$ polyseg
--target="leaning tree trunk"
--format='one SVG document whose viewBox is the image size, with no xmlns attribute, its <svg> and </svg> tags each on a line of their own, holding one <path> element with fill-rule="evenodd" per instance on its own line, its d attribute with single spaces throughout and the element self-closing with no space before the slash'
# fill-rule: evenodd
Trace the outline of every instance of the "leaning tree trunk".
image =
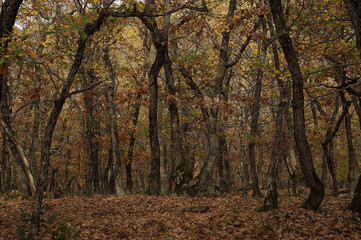
<svg viewBox="0 0 361 240">
<path fill-rule="evenodd" d="M 7 0 L 1 5 L 0 22 L 0 39 L 1 39 L 10 35 L 14 26 L 17 14 L 20 7 L 23 1 L 21 0 Z M 9 135 L 8 141 L 8 145 L 10 152 L 12 155 L 12 160 L 13 165 L 18 177 L 19 184 L 20 190 L 24 196 L 31 196 L 31 187 L 27 178 L 27 174 L 25 173 L 26 167 L 22 161 L 20 154 L 18 151 L 15 141 L 17 141 L 10 136 Z M 10 123 L 10 116 L 5 115 L 10 113 L 8 102 L 8 99 L 3 99 L 9 94 L 7 86 L 8 74 L 7 68 L 8 62 L 4 62 L 0 64 L 0 101 L 2 104 L 1 111 L 3 123 L 7 125 L 6 134 L 12 134 Z M 2 55 L 7 55 L 7 47 L 10 41 L 10 38 L 3 43 L 3 49 L 0 53 Z"/>
<path fill-rule="evenodd" d="M 7 145 L 11 158 L 11 162 L 13 166 L 15 172 L 17 176 L 18 187 L 23 196 L 26 197 L 32 196 L 35 192 L 35 182 L 32 174 L 30 168 L 30 166 L 23 150 L 17 140 L 14 132 L 11 125 L 11 114 L 9 89 L 7 81 L 7 78 L 3 78 L 3 91 L 2 95 L 1 108 L 1 123 L 4 129 L 4 134 L 7 138 Z"/>
<path fill-rule="evenodd" d="M 323 184 L 317 175 L 313 165 L 313 161 L 309 145 L 307 140 L 306 133 L 304 110 L 303 77 L 300 68 L 298 58 L 294 49 L 292 41 L 285 20 L 281 0 L 270 0 L 271 11 L 275 25 L 278 38 L 285 56 L 292 79 L 293 97 L 294 134 L 297 150 L 298 151 L 301 169 L 307 183 L 311 191 L 309 197 L 303 205 L 304 208 L 313 210 L 317 210 L 322 202 L 324 197 L 324 186 Z"/>
<path fill-rule="evenodd" d="M 48 123 L 47 123 L 41 144 L 41 165 L 40 174 L 37 183 L 36 194 L 35 192 L 33 212 L 31 219 L 31 236 L 34 237 L 38 232 L 40 228 L 41 219 L 40 218 L 43 199 L 43 195 L 45 190 L 45 184 L 48 176 L 48 172 L 50 164 L 50 152 L 52 141 L 52 137 L 59 117 L 66 99 L 66 98 L 70 96 L 70 89 L 77 73 L 81 65 L 84 53 L 86 48 L 86 44 L 89 37 L 97 31 L 98 31 L 103 22 L 105 18 L 105 13 L 101 12 L 99 16 L 93 23 L 89 23 L 85 26 L 84 31 L 86 38 L 79 38 L 77 50 L 73 62 L 66 79 L 62 90 L 58 99 L 54 101 L 54 105 L 49 117 Z"/>
<path fill-rule="evenodd" d="M 335 106 L 330 120 L 329 123 L 330 126 L 326 132 L 326 136 L 324 141 L 321 144 L 324 153 L 324 157 L 332 179 L 333 185 L 333 193 L 336 197 L 338 193 L 338 185 L 337 181 L 335 165 L 333 155 L 333 139 L 335 136 L 345 115 L 345 108 L 344 106 L 343 112 L 340 117 L 336 124 L 336 125 L 333 131 L 332 131 L 331 127 L 334 122 L 335 122 L 339 107 L 338 98 L 337 98 L 335 102 Z"/>
</svg>

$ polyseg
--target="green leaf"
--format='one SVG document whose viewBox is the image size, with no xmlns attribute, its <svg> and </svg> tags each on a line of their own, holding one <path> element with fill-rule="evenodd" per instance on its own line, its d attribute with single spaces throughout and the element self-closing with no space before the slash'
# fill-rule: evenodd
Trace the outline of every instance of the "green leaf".
<svg viewBox="0 0 361 240">
<path fill-rule="evenodd" d="M 82 39 L 86 39 L 87 37 L 87 35 L 84 31 L 80 30 L 78 32 L 80 36 Z"/>
<path fill-rule="evenodd" d="M 82 16 L 83 22 L 82 24 L 84 25 L 90 22 L 92 20 L 90 18 L 86 16 Z"/>
<path fill-rule="evenodd" d="M 5 57 L 1 56 L 0 57 L 0 64 L 2 64 L 6 62 L 6 61 Z"/>
<path fill-rule="evenodd" d="M 67 30 L 71 30 L 69 31 L 74 30 L 79 31 L 80 30 L 80 26 L 79 25 L 75 23 L 76 24 L 74 24 Z"/>
<path fill-rule="evenodd" d="M 22 37 L 22 41 L 24 41 L 28 39 L 29 37 L 30 36 L 26 35 Z"/>
<path fill-rule="evenodd" d="M 108 16 L 107 18 L 110 22 L 111 21 L 116 19 L 112 16 Z"/>
</svg>

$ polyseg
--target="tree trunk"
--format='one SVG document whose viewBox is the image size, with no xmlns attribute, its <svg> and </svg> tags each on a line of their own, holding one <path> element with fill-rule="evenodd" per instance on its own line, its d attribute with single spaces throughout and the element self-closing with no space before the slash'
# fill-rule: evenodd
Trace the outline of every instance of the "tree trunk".
<svg viewBox="0 0 361 240">
<path fill-rule="evenodd" d="M 126 183 L 126 187 L 129 194 L 133 194 L 133 190 L 132 169 L 133 155 L 135 143 L 136 137 L 135 139 L 136 128 L 138 124 L 138 121 L 141 104 L 137 102 L 134 107 L 133 118 L 132 124 L 133 124 L 134 129 L 131 131 L 130 136 L 127 155 L 127 161 L 125 165 L 126 171 L 127 180 Z M 151 42 L 149 36 L 149 32 L 147 28 L 146 27 L 144 31 L 139 30 L 139 32 L 143 39 L 143 43 L 144 53 L 147 58 L 149 58 L 150 54 L 151 46 Z M 140 82 L 143 83 L 147 72 L 149 68 L 148 60 L 147 62 L 145 62 L 143 66 L 145 70 L 144 71 L 142 76 Z M 137 101 L 140 101 L 141 97 L 141 93 L 139 92 L 137 96 Z"/>
<path fill-rule="evenodd" d="M 125 193 L 122 182 L 121 158 L 120 143 L 118 129 L 118 125 L 116 107 L 114 101 L 114 97 L 116 89 L 116 77 L 112 65 L 109 54 L 109 49 L 107 46 L 103 48 L 103 56 L 104 64 L 107 70 L 108 77 L 111 82 L 108 86 L 108 88 L 105 92 L 109 117 L 110 119 L 111 134 L 112 152 L 113 156 L 112 161 L 113 164 L 111 169 L 113 175 L 115 179 L 115 193 L 117 196 L 121 196 L 125 195 Z"/>
<path fill-rule="evenodd" d="M 217 158 L 219 179 L 219 192 L 222 194 L 229 191 L 230 186 L 229 185 L 229 176 L 226 175 L 226 170 L 230 170 L 228 165 L 228 169 L 227 168 L 226 162 L 228 162 L 228 152 L 226 139 L 223 135 L 219 135 L 218 140 L 218 145 L 219 149 Z"/>
<path fill-rule="evenodd" d="M 348 182 L 348 191 L 350 195 L 352 195 L 354 191 L 355 187 L 355 169 L 357 161 L 356 152 L 355 148 L 354 148 L 352 131 L 351 122 L 351 116 L 348 110 L 347 113 L 345 117 L 345 123 L 347 142 L 349 159 L 349 163 Z"/>
<path fill-rule="evenodd" d="M 10 155 L 12 164 L 16 173 L 17 178 L 18 182 L 17 186 L 24 197 L 32 196 L 35 192 L 35 186 L 34 179 L 30 171 L 30 167 L 26 159 L 23 151 L 18 143 L 16 139 L 15 134 L 11 126 L 11 114 L 10 101 L 9 90 L 7 81 L 8 79 L 4 77 L 3 82 L 1 108 L 1 122 L 5 131 L 4 132 L 4 136 L 7 137 L 7 145 Z"/>
<path fill-rule="evenodd" d="M 348 11 L 349 15 L 351 21 L 355 32 L 356 40 L 356 45 L 361 55 L 361 6 L 358 0 L 345 0 L 343 1 L 345 5 L 345 6 Z"/>
<path fill-rule="evenodd" d="M 10 35 L 14 26 L 17 14 L 21 4 L 22 4 L 23 0 L 5 0 L 2 4 L 1 8 L 0 19 L 0 39 Z M 2 101 L 3 93 L 4 78 L 7 78 L 7 71 L 5 71 L 7 68 L 7 64 L 8 63 L 4 62 L 0 64 L 0 102 Z M 7 40 L 4 45 L 4 49 L 1 54 L 7 54 L 6 52 L 8 44 L 10 40 Z"/>
<path fill-rule="evenodd" d="M 88 93 L 83 93 L 84 104 L 85 108 L 85 144 L 87 160 L 86 169 L 86 188 L 85 193 L 90 196 L 91 195 L 100 193 L 99 178 L 99 145 L 97 141 L 97 137 L 99 130 L 99 121 L 94 113 L 95 109 L 94 101 L 93 100 L 94 96 Z M 83 75 L 83 85 L 84 89 L 95 83 L 90 76 L 89 81 L 88 83 L 85 75 Z"/>
<path fill-rule="evenodd" d="M 349 204 L 347 208 L 355 212 L 360 213 L 361 213 L 361 176 L 360 176 L 354 192 L 354 196 L 350 204 Z"/>
<path fill-rule="evenodd" d="M 207 129 L 208 151 L 208 156 L 206 161 L 201 170 L 200 174 L 190 182 L 191 187 L 188 189 L 188 193 L 192 196 L 197 195 L 205 184 L 209 181 L 209 177 L 213 168 L 214 163 L 216 162 L 219 151 L 219 146 L 218 125 L 218 117 L 220 109 L 219 106 L 222 100 L 224 100 L 224 82 L 227 71 L 233 65 L 228 62 L 229 58 L 228 54 L 230 37 L 232 28 L 229 30 L 222 32 L 222 40 L 220 45 L 219 52 L 217 71 L 214 81 L 213 90 L 213 98 L 214 104 L 207 109 L 203 105 L 201 108 L 203 117 L 206 123 Z M 182 74 L 188 78 L 187 84 L 194 90 L 196 91 L 199 96 L 203 98 L 201 91 L 192 79 L 183 69 Z M 228 7 L 227 18 L 233 18 L 237 5 L 237 0 L 231 0 Z M 242 55 L 242 51 L 238 56 Z"/>
<path fill-rule="evenodd" d="M 322 169 L 321 180 L 325 185 L 325 189 L 327 186 L 326 182 L 327 184 L 328 173 L 328 169 L 325 155 L 323 155 L 322 160 Z"/>
<path fill-rule="evenodd" d="M 314 170 L 313 161 L 306 135 L 304 109 L 303 79 L 296 53 L 293 47 L 288 28 L 285 21 L 283 11 L 281 0 L 270 0 L 271 11 L 276 28 L 277 35 L 286 59 L 292 78 L 293 100 L 294 133 L 295 140 L 300 162 L 302 172 L 311 191 L 309 197 L 303 205 L 304 208 L 312 210 L 317 210 L 322 202 L 324 197 L 324 186 Z"/>
<path fill-rule="evenodd" d="M 41 89 L 41 69 L 38 65 L 35 68 L 35 88 L 36 88 L 38 92 L 35 96 L 33 106 L 33 124 L 31 134 L 31 142 L 29 148 L 29 157 L 31 169 L 31 171 L 33 175 L 35 180 L 38 178 L 38 170 L 37 153 L 36 155 L 38 144 L 39 135 L 40 121 L 40 96 L 39 92 Z M 43 49 L 40 46 L 37 52 L 39 53 L 43 52 L 39 49 Z"/>
<path fill-rule="evenodd" d="M 176 90 L 174 73 L 172 68 L 172 64 L 169 53 L 168 46 L 167 44 L 167 48 L 165 53 L 164 66 L 165 78 L 167 87 L 167 91 L 170 97 L 167 100 L 169 110 L 171 119 L 171 131 L 172 149 L 171 150 L 175 159 L 175 167 L 181 164 L 187 167 L 184 156 L 184 152 L 182 148 L 182 139 L 180 129 L 180 122 L 177 102 L 176 95 Z M 167 15 L 164 19 L 164 28 L 167 40 L 168 43 L 168 33 L 171 22 L 170 21 L 170 15 Z M 171 7 L 171 0 L 166 0 L 165 8 L 170 9 Z M 190 171 L 187 168 L 186 171 Z"/>
<path fill-rule="evenodd" d="M 356 45 L 359 51 L 361 57 L 361 5 L 359 1 L 353 0 L 344 0 L 345 5 L 348 12 L 355 32 L 356 38 Z M 351 210 L 355 212 L 361 213 L 361 176 L 360 176 L 356 187 L 354 192 L 354 196 L 352 200 L 352 201 L 348 207 Z"/>
<path fill-rule="evenodd" d="M 266 194 L 263 205 L 261 210 L 266 211 L 276 209 L 278 208 L 278 198 L 277 185 L 276 181 L 278 173 L 278 167 L 281 159 L 284 155 L 284 151 L 281 150 L 282 138 L 284 136 L 283 129 L 283 120 L 288 103 L 287 101 L 288 89 L 282 80 L 276 74 L 276 79 L 279 90 L 279 102 L 275 121 L 276 129 L 274 137 L 274 142 L 271 154 L 271 161 L 268 172 L 267 177 L 267 185 Z M 273 58 L 275 65 L 274 67 L 276 72 L 280 72 L 280 61 L 277 48 L 276 43 L 272 43 Z M 269 20 L 270 32 L 272 37 L 276 36 L 273 25 Z M 264 34 L 266 34 L 265 27 L 264 28 Z M 264 49 L 264 54 L 266 54 L 266 49 Z"/>
<path fill-rule="evenodd" d="M 108 149 L 107 154 L 108 159 L 106 167 L 104 171 L 104 192 L 107 194 L 114 194 L 115 192 L 115 177 L 112 170 L 113 164 L 113 149 L 112 147 Z M 109 128 L 110 130 L 110 127 Z"/>
<path fill-rule="evenodd" d="M 267 177 L 267 188 L 263 206 L 261 210 L 266 211 L 276 209 L 278 208 L 278 197 L 277 186 L 276 182 L 278 171 L 278 167 L 282 154 L 281 145 L 282 141 L 283 123 L 283 119 L 284 111 L 287 105 L 288 104 L 284 101 L 285 99 L 282 93 L 280 97 L 280 102 L 278 108 L 276 116 L 276 131 L 274 137 L 274 144 L 272 149 L 271 157 L 271 161 L 268 172 Z"/>
<path fill-rule="evenodd" d="M 138 123 L 138 119 L 140 110 L 140 105 L 141 104 L 137 103 L 134 110 L 133 115 L 133 125 L 134 129 L 131 131 L 130 138 L 127 155 L 127 162 L 125 166 L 126 170 L 126 174 L 127 178 L 126 185 L 127 190 L 131 195 L 133 191 L 132 171 L 132 165 L 133 155 L 136 137 L 135 139 L 135 133 L 136 129 L 135 129 Z"/>
<path fill-rule="evenodd" d="M 48 176 L 48 172 L 50 163 L 50 151 L 52 142 L 52 138 L 55 128 L 56 124 L 61 112 L 66 99 L 69 95 L 70 89 L 77 73 L 81 65 L 84 53 L 86 47 L 87 39 L 94 33 L 98 31 L 104 20 L 105 16 L 104 12 L 101 12 L 98 18 L 93 23 L 89 23 L 85 26 L 84 31 L 87 37 L 85 38 L 79 38 L 77 50 L 73 62 L 63 86 L 63 88 L 58 99 L 54 101 L 54 105 L 49 117 L 45 130 L 41 144 L 41 169 L 39 177 L 37 183 L 36 194 L 35 192 L 33 212 L 31 219 L 31 236 L 34 237 L 38 233 L 40 226 L 41 221 L 40 220 L 43 197 L 45 186 L 46 180 Z"/>
<path fill-rule="evenodd" d="M 333 156 L 333 139 L 335 136 L 345 115 L 346 111 L 345 107 L 344 106 L 343 112 L 337 122 L 335 126 L 334 130 L 332 130 L 332 126 L 336 119 L 339 107 L 339 102 L 338 97 L 335 101 L 335 106 L 330 120 L 328 124 L 330 125 L 326 133 L 326 135 L 325 139 L 321 144 L 324 153 L 324 157 L 326 162 L 332 179 L 333 187 L 333 195 L 337 197 L 338 191 L 338 186 L 336 173 L 335 164 Z"/>
<path fill-rule="evenodd" d="M 16 18 L 19 8 L 23 1 L 21 0 L 5 0 L 1 7 L 0 20 L 0 39 L 1 39 L 10 35 L 14 26 Z M 11 136 L 9 136 L 8 141 L 8 146 L 11 152 L 14 168 L 17 173 L 18 177 L 20 190 L 25 197 L 30 196 L 31 194 L 31 188 L 27 174 L 25 173 L 26 169 L 16 146 L 15 139 L 11 139 Z M 7 62 L 0 63 L 0 95 L 1 109 L 2 119 L 9 129 L 5 131 L 8 136 L 10 130 L 10 134 L 14 135 L 11 128 L 10 121 L 10 109 L 8 96 L 9 92 L 7 85 L 8 79 Z M 4 48 L 1 54 L 7 55 L 7 47 L 10 40 L 6 40 L 4 44 Z"/>
<path fill-rule="evenodd" d="M 258 123 L 260 112 L 260 106 L 262 87 L 263 73 L 262 66 L 257 68 L 257 73 L 255 79 L 254 92 L 253 99 L 253 103 L 251 107 L 251 116 L 250 114 L 251 119 L 250 132 L 251 141 L 248 146 L 250 166 L 250 170 L 252 182 L 251 186 L 252 188 L 252 194 L 254 197 L 258 197 L 262 196 L 259 187 L 258 179 L 258 175 L 256 169 L 256 149 L 255 151 L 256 144 L 256 140 L 259 136 L 258 131 Z M 261 59 L 262 64 L 265 62 L 266 58 L 267 47 L 264 41 L 259 42 L 259 51 L 258 55 Z"/>
<path fill-rule="evenodd" d="M 158 129 L 158 122 L 157 118 L 158 110 L 158 80 L 157 80 L 159 72 L 163 65 L 167 46 L 168 45 L 164 43 L 164 39 L 158 39 L 158 35 L 156 39 L 153 38 L 153 43 L 156 47 L 156 57 L 152 65 L 148 75 L 149 83 L 149 94 L 150 98 L 149 109 L 149 134 L 151 150 L 151 169 L 149 179 L 149 193 L 152 195 L 159 195 L 161 186 L 160 177 L 160 149 Z M 151 34 L 154 35 L 154 33 Z"/>
<path fill-rule="evenodd" d="M 7 143 L 8 145 L 8 137 L 3 132 L 2 144 L 1 163 L 1 183 L 0 188 L 2 193 L 9 192 L 11 188 L 11 181 L 12 177 L 10 163 L 10 158 Z"/>
</svg>

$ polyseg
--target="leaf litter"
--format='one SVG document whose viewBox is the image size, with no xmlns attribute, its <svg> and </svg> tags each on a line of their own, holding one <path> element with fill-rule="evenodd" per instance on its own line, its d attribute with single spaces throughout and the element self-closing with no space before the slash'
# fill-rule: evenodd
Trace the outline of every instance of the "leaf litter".
<svg viewBox="0 0 361 240">
<path fill-rule="evenodd" d="M 342 239 L 361 239 L 361 221 L 359 215 L 345 209 L 351 199 L 327 197 L 318 211 L 315 212 L 299 208 L 305 198 L 292 196 L 280 196 L 279 201 L 279 209 L 266 212 L 256 212 L 256 208 L 262 205 L 263 198 L 242 197 L 238 195 L 226 197 L 210 198 L 201 197 L 197 198 L 166 196 L 157 197 L 145 195 L 134 195 L 125 197 L 103 196 L 50 199 L 44 199 L 44 210 L 42 227 L 38 239 L 54 239 L 54 232 L 59 233 L 62 226 L 78 233 L 66 239 Z M 24 222 L 24 216 L 30 216 L 32 208 L 32 200 L 8 200 L 0 202 L 0 239 L 19 239 L 18 226 L 25 230 L 28 223 Z M 206 210 L 205 212 L 187 211 L 200 208 Z M 69 235 L 69 231 L 64 232 Z"/>
</svg>

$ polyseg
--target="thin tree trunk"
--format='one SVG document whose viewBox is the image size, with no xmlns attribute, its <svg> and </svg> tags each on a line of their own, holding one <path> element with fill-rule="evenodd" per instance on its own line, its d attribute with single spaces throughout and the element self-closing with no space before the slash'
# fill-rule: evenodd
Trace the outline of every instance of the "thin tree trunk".
<svg viewBox="0 0 361 240">
<path fill-rule="evenodd" d="M 103 56 L 104 64 L 107 70 L 108 77 L 111 82 L 108 86 L 108 88 L 105 93 L 110 121 L 111 133 L 112 150 L 113 158 L 113 162 L 112 170 L 115 180 L 115 194 L 119 196 L 125 195 L 125 193 L 122 182 L 121 156 L 119 135 L 118 130 L 118 123 L 117 118 L 116 107 L 114 101 L 114 97 L 116 89 L 116 77 L 112 65 L 109 54 L 109 49 L 107 46 L 103 48 Z"/>
<path fill-rule="evenodd" d="M 10 99 L 7 78 L 3 78 L 3 82 L 1 108 L 1 122 L 4 129 L 4 133 L 7 138 L 8 143 L 7 146 L 12 160 L 11 162 L 17 175 L 18 185 L 20 191 L 24 197 L 32 196 L 35 192 L 35 184 L 34 179 L 30 171 L 30 167 L 28 162 L 22 149 L 16 139 L 15 133 L 11 126 L 11 117 Z"/>
<path fill-rule="evenodd" d="M 333 139 L 335 136 L 337 132 L 344 117 L 345 117 L 346 109 L 344 108 L 343 112 L 337 122 L 334 130 L 332 130 L 332 126 L 336 119 L 339 107 L 339 101 L 337 98 L 335 102 L 335 107 L 333 113 L 329 122 L 330 127 L 328 129 L 326 133 L 325 140 L 321 143 L 324 154 L 325 159 L 331 176 L 333 185 L 333 195 L 337 196 L 338 192 L 338 186 L 336 172 L 334 160 L 333 155 Z"/>
<path fill-rule="evenodd" d="M 271 161 L 268 172 L 267 177 L 267 185 L 266 194 L 263 205 L 261 210 L 266 211 L 276 209 L 278 208 L 278 199 L 277 184 L 276 182 L 278 173 L 278 169 L 279 163 L 281 163 L 280 159 L 284 156 L 284 151 L 283 153 L 281 148 L 282 140 L 283 135 L 284 137 L 283 128 L 283 120 L 288 103 L 287 98 L 288 92 L 288 88 L 280 78 L 276 74 L 276 79 L 279 90 L 279 102 L 275 120 L 276 129 L 274 137 L 274 142 L 271 154 Z M 274 64 L 275 71 L 280 72 L 280 61 L 276 43 L 274 42 L 272 46 Z M 276 36 L 273 25 L 269 19 L 270 32 L 272 37 Z M 264 32 L 265 35 L 265 29 Z"/>
<path fill-rule="evenodd" d="M 85 141 L 85 145 L 87 157 L 86 172 L 86 188 L 85 193 L 88 195 L 98 194 L 100 192 L 99 179 L 99 145 L 96 139 L 99 131 L 99 122 L 97 118 L 94 113 L 95 109 L 94 100 L 93 102 L 94 96 L 87 93 L 83 93 L 84 104 L 85 108 Z M 91 86 L 89 85 L 94 84 L 91 77 L 89 83 L 87 82 L 85 74 L 83 76 L 83 82 L 82 86 L 85 88 Z"/>
<path fill-rule="evenodd" d="M 351 116 L 348 110 L 347 113 L 345 117 L 345 123 L 347 142 L 349 159 L 349 163 L 348 182 L 348 191 L 350 195 L 352 195 L 354 191 L 355 187 L 355 169 L 357 161 L 356 152 L 353 142 L 353 137 L 351 123 Z"/>
<path fill-rule="evenodd" d="M 29 157 L 31 169 L 31 171 L 35 179 L 39 178 L 38 177 L 38 172 L 37 155 L 36 155 L 38 143 L 39 134 L 40 122 L 40 95 L 36 94 L 33 105 L 33 116 L 34 114 L 33 120 L 33 124 L 31 134 L 31 142 L 29 148 Z M 35 86 L 40 92 L 41 85 L 40 68 L 36 66 L 35 71 Z"/>
<path fill-rule="evenodd" d="M 256 143 L 255 145 L 256 140 L 259 136 L 258 131 L 258 123 L 260 112 L 260 105 L 262 88 L 263 72 L 262 67 L 258 67 L 257 72 L 255 79 L 254 92 L 253 99 L 253 103 L 251 107 L 251 121 L 250 128 L 251 126 L 250 133 L 251 141 L 248 145 L 249 156 L 250 166 L 250 170 L 252 182 L 251 186 L 252 188 L 252 194 L 254 197 L 258 197 L 262 196 L 259 187 L 258 177 L 256 169 Z M 264 41 L 258 43 L 260 44 L 259 48 L 259 52 L 258 56 L 261 58 L 261 62 L 264 63 L 266 59 L 266 55 L 267 47 Z M 264 22 L 264 19 L 261 21 Z M 265 25 L 265 23 L 262 24 Z"/>
<path fill-rule="evenodd" d="M 224 98 L 223 92 L 224 82 L 227 70 L 234 65 L 228 62 L 229 58 L 228 53 L 231 31 L 222 31 L 222 39 L 219 52 L 217 72 L 214 80 L 213 91 L 213 99 L 215 103 L 207 109 L 202 105 L 202 113 L 207 127 L 208 153 L 208 157 L 199 174 L 196 178 L 191 181 L 190 185 L 193 185 L 188 189 L 188 193 L 192 196 L 196 196 L 208 181 L 213 168 L 213 166 L 217 159 L 219 152 L 219 148 L 218 123 L 219 106 L 218 105 Z M 187 74 L 183 68 L 182 74 L 190 80 L 186 82 L 201 97 L 203 96 L 198 87 L 188 74 Z M 227 15 L 228 18 L 233 18 L 237 4 L 237 0 L 231 0 L 229 4 Z M 243 46 L 246 47 L 249 41 Z M 241 56 L 242 52 L 237 56 Z"/>
<path fill-rule="evenodd" d="M 127 178 L 126 185 L 127 190 L 131 195 L 133 191 L 132 171 L 132 165 L 133 155 L 136 137 L 135 139 L 135 133 L 136 129 L 135 129 L 138 123 L 139 114 L 140 110 L 140 105 L 138 102 L 135 107 L 135 109 L 133 113 L 133 125 L 134 129 L 131 131 L 129 144 L 128 149 L 127 158 L 127 162 L 125 166 L 126 170 L 126 174 Z"/>
<path fill-rule="evenodd" d="M 137 102 L 135 105 L 133 115 L 133 129 L 130 134 L 130 138 L 128 148 L 127 157 L 127 161 L 125 165 L 126 171 L 127 180 L 126 182 L 126 186 L 128 193 L 132 194 L 133 190 L 132 169 L 133 155 L 136 138 L 135 139 L 136 128 L 138 124 L 138 121 L 141 104 Z M 143 43 L 144 53 L 147 58 L 149 58 L 151 47 L 151 42 L 149 38 L 149 33 L 148 28 L 147 30 L 146 27 L 144 32 L 140 30 L 139 31 L 142 36 L 143 40 Z M 144 82 L 145 77 L 149 67 L 148 60 L 143 66 L 146 70 L 144 71 L 142 76 L 140 82 Z M 137 97 L 137 101 L 140 101 L 141 95 L 141 93 L 138 93 Z"/>
</svg>

